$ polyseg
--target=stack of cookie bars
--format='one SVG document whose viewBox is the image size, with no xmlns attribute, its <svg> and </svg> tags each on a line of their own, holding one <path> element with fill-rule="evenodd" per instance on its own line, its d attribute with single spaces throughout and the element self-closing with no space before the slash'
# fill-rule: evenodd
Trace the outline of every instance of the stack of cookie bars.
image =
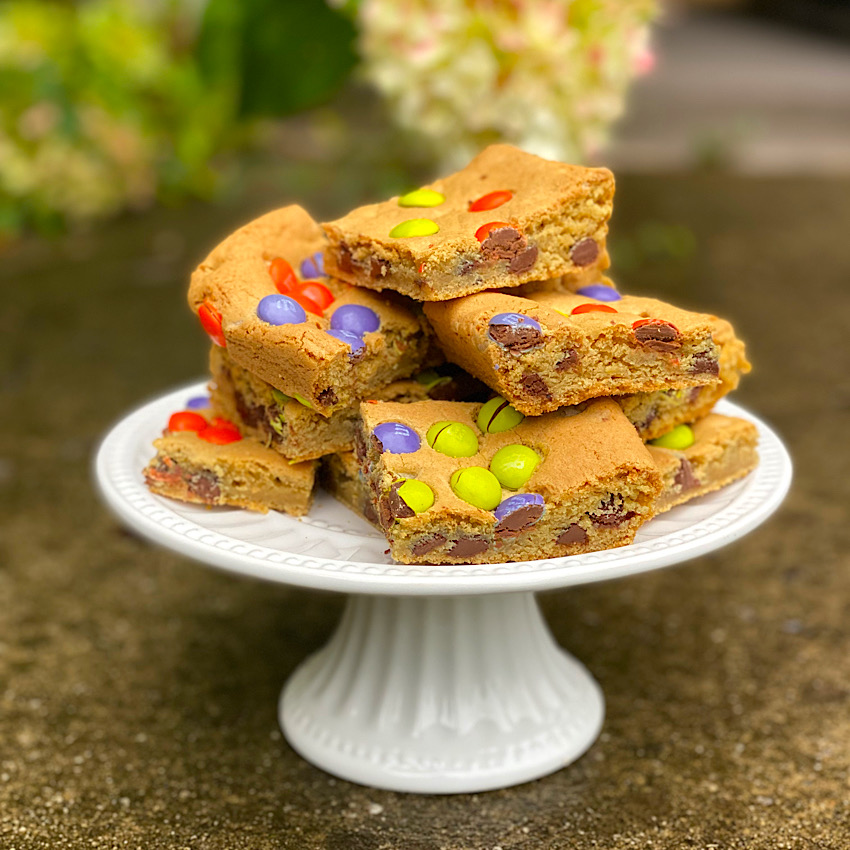
<svg viewBox="0 0 850 850">
<path fill-rule="evenodd" d="M 192 399 L 172 416 L 144 476 L 154 493 L 188 501 L 304 515 L 310 508 L 317 478 L 332 495 L 385 531 L 393 559 L 406 563 L 486 563 L 546 558 L 626 545 L 651 516 L 739 479 L 757 465 L 757 431 L 751 423 L 710 412 L 750 368 L 743 345 L 728 322 L 637 295 L 621 294 L 607 275 L 606 237 L 615 188 L 610 171 L 550 162 L 505 145 L 493 145 L 455 175 L 320 226 L 300 207 L 289 206 L 249 223 L 214 249 L 192 276 L 188 302 L 212 340 L 210 396 Z"/>
</svg>

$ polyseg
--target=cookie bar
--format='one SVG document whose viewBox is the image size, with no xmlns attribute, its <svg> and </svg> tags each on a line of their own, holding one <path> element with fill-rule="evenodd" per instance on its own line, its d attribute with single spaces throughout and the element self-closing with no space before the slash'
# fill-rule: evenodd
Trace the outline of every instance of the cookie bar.
<svg viewBox="0 0 850 850">
<path fill-rule="evenodd" d="M 661 484 L 649 453 L 616 403 L 604 399 L 539 417 L 526 418 L 498 399 L 482 404 L 457 402 L 365 403 L 361 405 L 362 424 L 355 446 L 375 514 L 389 541 L 392 558 L 405 563 L 492 563 L 536 559 L 628 545 L 641 523 L 650 517 Z"/>
<path fill-rule="evenodd" d="M 322 457 L 319 468 L 319 480 L 322 487 L 344 505 L 376 526 L 381 527 L 371 499 L 370 492 L 360 472 L 361 465 L 354 451 L 344 451 Z"/>
<path fill-rule="evenodd" d="M 299 282 L 293 270 L 298 269 L 303 277 L 319 274 L 325 238 L 320 228 L 302 208 L 293 205 L 263 216 L 242 227 L 216 247 L 192 275 L 188 301 L 215 343 L 226 348 L 234 361 L 288 395 L 300 399 L 324 416 L 355 403 L 376 389 L 418 371 L 429 350 L 429 335 L 415 305 L 397 296 L 383 296 L 324 279 Z"/>
<path fill-rule="evenodd" d="M 758 463 L 757 444 L 759 435 L 756 428 L 750 421 L 718 414 L 710 414 L 687 428 L 690 434 L 679 450 L 651 445 L 647 446 L 662 477 L 663 488 L 654 508 L 658 514 L 697 497 L 719 489 L 749 473 Z"/>
<path fill-rule="evenodd" d="M 617 300 L 604 300 L 569 292 L 539 292 L 528 298 L 497 292 L 484 292 L 453 301 L 425 304 L 425 310 L 447 359 L 464 367 L 527 415 L 536 415 L 595 397 L 719 384 L 719 348 L 712 336 L 718 320 L 712 316 L 682 310 L 654 299 L 620 295 L 613 290 Z"/>
<path fill-rule="evenodd" d="M 210 355 L 212 382 L 210 389 L 211 404 L 216 414 L 233 421 L 245 435 L 253 437 L 292 460 L 307 460 L 352 448 L 356 424 L 359 418 L 359 403 L 336 411 L 325 417 L 277 389 L 234 362 L 227 350 L 213 345 Z M 489 394 L 486 387 L 454 366 L 446 364 L 437 370 L 427 370 L 410 379 L 399 380 L 372 392 L 371 398 L 407 402 L 430 399 L 486 399 Z"/>
<path fill-rule="evenodd" d="M 607 169 L 582 167 L 544 160 L 503 143 L 488 147 L 461 171 L 405 195 L 357 209 L 342 218 L 323 225 L 330 241 L 324 257 L 329 275 L 369 289 L 391 289 L 420 301 L 443 301 L 487 289 L 507 287 L 581 271 L 589 267 L 606 268 L 609 262 L 605 244 L 614 191 L 614 177 Z"/>
<path fill-rule="evenodd" d="M 231 423 L 212 417 L 210 411 L 182 411 L 173 415 L 162 437 L 153 442 L 157 452 L 143 472 L 147 486 L 156 494 L 182 501 L 207 505 L 228 505 L 263 512 L 275 510 L 298 516 L 306 514 L 312 504 L 316 461 L 291 464 L 281 454 L 250 438 L 243 438 Z"/>
</svg>

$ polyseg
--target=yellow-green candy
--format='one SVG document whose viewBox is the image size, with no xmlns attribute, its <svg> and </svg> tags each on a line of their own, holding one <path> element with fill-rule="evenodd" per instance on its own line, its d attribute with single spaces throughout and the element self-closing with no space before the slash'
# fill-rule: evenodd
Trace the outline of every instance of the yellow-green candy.
<svg viewBox="0 0 850 850">
<path fill-rule="evenodd" d="M 490 463 L 490 470 L 506 489 L 517 490 L 524 486 L 531 476 L 540 461 L 540 456 L 531 448 L 518 444 L 503 447 L 496 452 Z"/>
<path fill-rule="evenodd" d="M 478 452 L 478 439 L 471 427 L 459 422 L 442 421 L 432 424 L 425 435 L 428 443 L 434 450 L 451 457 L 471 457 Z"/>
<path fill-rule="evenodd" d="M 427 484 L 413 479 L 406 479 L 397 489 L 398 494 L 409 508 L 410 508 L 416 513 L 420 513 L 427 510 L 434 504 L 435 498 L 433 491 Z"/>
<path fill-rule="evenodd" d="M 497 396 L 484 404 L 480 410 L 476 422 L 483 433 L 500 433 L 515 427 L 522 422 L 525 417 L 507 402 L 504 398 Z"/>
<path fill-rule="evenodd" d="M 274 387 L 271 392 L 273 397 L 278 404 L 281 405 L 291 400 L 291 397 L 276 389 Z"/>
<path fill-rule="evenodd" d="M 451 476 L 450 485 L 453 491 L 460 499 L 483 510 L 492 511 L 500 504 L 502 492 L 501 485 L 493 473 L 481 467 L 468 467 L 457 471 Z"/>
<path fill-rule="evenodd" d="M 306 407 L 312 409 L 313 405 L 309 400 L 297 393 L 292 395 L 296 400 Z"/>
<path fill-rule="evenodd" d="M 671 431 L 660 437 L 649 441 L 652 446 L 676 450 L 683 450 L 688 448 L 694 444 L 695 440 L 695 436 L 692 429 L 687 425 L 682 424 L 676 427 Z"/>
<path fill-rule="evenodd" d="M 415 380 L 427 390 L 430 390 L 439 385 L 451 382 L 451 376 L 441 376 L 433 369 L 429 369 L 421 372 L 415 376 Z"/>
<path fill-rule="evenodd" d="M 400 207 L 433 207 L 441 205 L 445 200 L 445 196 L 438 192 L 428 189 L 418 189 L 407 193 L 399 198 L 398 203 Z"/>
<path fill-rule="evenodd" d="M 431 220 L 427 219 L 411 219 L 399 223 L 390 230 L 389 235 L 392 238 L 403 238 L 425 236 L 436 234 L 439 230 L 439 226 Z"/>
</svg>

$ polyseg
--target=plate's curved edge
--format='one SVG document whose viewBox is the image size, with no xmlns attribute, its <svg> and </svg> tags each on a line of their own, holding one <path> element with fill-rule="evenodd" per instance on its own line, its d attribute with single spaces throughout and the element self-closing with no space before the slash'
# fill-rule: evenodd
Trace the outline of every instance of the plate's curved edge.
<svg viewBox="0 0 850 850">
<path fill-rule="evenodd" d="M 238 540 L 183 518 L 161 504 L 145 487 L 139 470 L 133 469 L 129 458 L 138 446 L 135 433 L 152 418 L 161 416 L 188 394 L 205 393 L 206 383 L 187 385 L 142 405 L 115 424 L 100 443 L 94 460 L 94 476 L 102 497 L 118 518 L 147 538 L 201 563 L 249 577 L 319 589 L 372 594 L 423 594 L 446 595 L 543 590 L 622 577 L 696 558 L 732 542 L 760 525 L 779 507 L 789 490 L 793 466 L 784 445 L 768 425 L 754 415 L 725 399 L 718 404 L 716 411 L 749 419 L 759 430 L 760 465 L 743 481 L 743 488 L 735 500 L 714 515 L 650 541 L 616 549 L 541 561 L 449 567 L 410 567 L 393 563 L 359 563 L 313 558 Z"/>
</svg>

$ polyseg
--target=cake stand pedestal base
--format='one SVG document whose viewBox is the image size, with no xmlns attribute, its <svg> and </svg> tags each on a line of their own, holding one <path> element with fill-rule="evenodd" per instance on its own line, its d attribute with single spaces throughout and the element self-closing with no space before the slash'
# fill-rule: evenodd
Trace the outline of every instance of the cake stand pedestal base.
<svg viewBox="0 0 850 850">
<path fill-rule="evenodd" d="M 338 628 L 328 644 L 299 667 L 284 688 L 279 705 L 280 723 L 289 742 L 302 756 L 330 773 L 361 784 L 399 791 L 427 793 L 476 792 L 513 785 L 549 774 L 577 759 L 597 738 L 605 712 L 601 689 L 582 664 L 555 644 L 532 592 L 470 596 L 351 596 Z"/>
</svg>

